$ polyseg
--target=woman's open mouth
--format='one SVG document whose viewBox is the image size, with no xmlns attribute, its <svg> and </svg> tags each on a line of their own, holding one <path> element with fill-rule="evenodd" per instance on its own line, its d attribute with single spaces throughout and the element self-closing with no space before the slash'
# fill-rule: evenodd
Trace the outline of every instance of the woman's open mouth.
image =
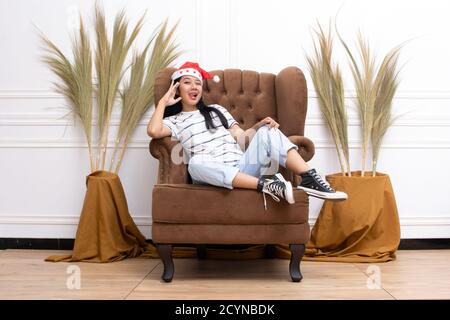
<svg viewBox="0 0 450 320">
<path fill-rule="evenodd" d="M 189 98 L 192 100 L 196 100 L 198 95 L 198 93 L 196 92 L 192 92 L 188 94 Z"/>
</svg>

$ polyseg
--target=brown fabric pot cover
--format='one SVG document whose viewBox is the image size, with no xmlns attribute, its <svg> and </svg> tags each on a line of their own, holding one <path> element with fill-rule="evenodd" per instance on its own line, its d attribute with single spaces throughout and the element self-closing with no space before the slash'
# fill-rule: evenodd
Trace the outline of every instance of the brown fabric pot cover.
<svg viewBox="0 0 450 320">
<path fill-rule="evenodd" d="M 344 176 L 340 173 L 328 175 L 327 179 L 332 187 L 348 194 L 348 200 L 339 202 L 325 201 L 312 231 L 310 240 L 307 244 L 305 256 L 303 260 L 343 262 L 387 262 L 395 259 L 395 254 L 400 242 L 400 226 L 396 202 L 389 175 L 376 172 L 376 177 L 372 177 L 372 172 L 367 172 L 363 178 L 360 171 L 352 172 L 352 177 Z M 278 245 L 277 257 L 288 258 L 290 254 L 288 246 L 284 245 Z"/>
<path fill-rule="evenodd" d="M 50 256 L 45 260 L 55 262 L 62 261 L 71 262 L 79 261 L 92 262 L 110 262 L 122 260 L 126 258 L 140 256 L 145 250 L 147 255 L 156 255 L 154 247 L 146 243 L 145 238 L 141 233 L 130 216 L 124 191 L 118 175 L 111 172 L 103 171 L 96 171 L 87 176 L 86 181 L 87 189 L 78 227 L 72 255 L 58 256 Z"/>
</svg>

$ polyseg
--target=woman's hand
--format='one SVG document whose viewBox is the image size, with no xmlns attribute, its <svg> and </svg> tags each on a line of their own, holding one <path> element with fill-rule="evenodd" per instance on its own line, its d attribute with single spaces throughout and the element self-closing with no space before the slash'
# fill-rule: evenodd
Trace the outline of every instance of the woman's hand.
<svg viewBox="0 0 450 320">
<path fill-rule="evenodd" d="M 269 129 L 274 128 L 278 128 L 279 126 L 279 124 L 274 120 L 270 117 L 266 117 L 258 122 L 255 126 L 255 128 L 256 130 L 262 126 L 266 124 L 270 125 L 269 126 Z"/>
<path fill-rule="evenodd" d="M 169 89 L 161 99 L 159 103 L 163 103 L 165 107 L 166 106 L 170 106 L 175 104 L 181 100 L 182 98 L 180 97 L 176 99 L 174 98 L 176 93 L 176 91 L 180 83 L 178 81 L 174 86 L 174 81 L 172 81 Z"/>
</svg>

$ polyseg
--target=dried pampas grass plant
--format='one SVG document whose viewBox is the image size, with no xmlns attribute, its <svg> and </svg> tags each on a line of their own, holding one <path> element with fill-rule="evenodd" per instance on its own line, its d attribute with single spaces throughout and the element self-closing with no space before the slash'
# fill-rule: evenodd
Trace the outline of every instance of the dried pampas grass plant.
<svg viewBox="0 0 450 320">
<path fill-rule="evenodd" d="M 380 65 L 376 66 L 375 56 L 371 48 L 360 32 L 358 34 L 358 49 L 360 61 L 359 64 L 347 44 L 343 39 L 341 35 L 337 32 L 339 38 L 350 60 L 350 65 L 355 85 L 356 93 L 356 104 L 360 117 L 362 141 L 362 166 L 361 175 L 364 176 L 366 160 L 370 143 L 372 147 L 372 176 L 376 176 L 376 170 L 381 144 L 387 130 L 392 124 L 394 120 L 392 116 L 392 105 L 393 99 L 399 84 L 399 72 L 398 63 L 400 50 L 403 46 L 403 44 L 396 47 L 389 51 L 383 59 Z"/>
<path fill-rule="evenodd" d="M 320 110 L 331 132 L 338 156 L 342 174 L 351 175 L 349 158 L 348 135 L 347 127 L 348 119 L 345 104 L 344 88 L 341 71 L 338 65 L 334 67 L 332 62 L 333 46 L 333 40 L 330 27 L 326 33 L 318 23 L 318 30 L 313 30 L 318 43 L 314 42 L 314 51 L 313 55 L 307 57 L 309 69 L 318 99 Z"/>
<path fill-rule="evenodd" d="M 169 66 L 181 53 L 174 41 L 174 36 L 178 23 L 173 27 L 169 29 L 167 20 L 154 30 L 153 36 L 141 53 L 135 50 L 130 66 L 125 68 L 125 63 L 130 50 L 141 30 L 144 22 L 145 14 L 139 19 L 128 36 L 128 23 L 123 10 L 116 15 L 111 40 L 107 31 L 105 15 L 102 9 L 96 4 L 95 11 L 95 53 L 93 54 L 90 44 L 89 35 L 81 17 L 79 30 L 72 43 L 73 62 L 68 58 L 56 45 L 41 33 L 41 37 L 46 51 L 43 60 L 57 77 L 59 82 L 55 83 L 56 91 L 64 96 L 68 100 L 71 111 L 80 119 L 86 136 L 89 152 L 90 171 L 105 170 L 106 152 L 108 148 L 109 129 L 114 105 L 119 101 L 122 110 L 119 127 L 113 150 L 109 170 L 118 173 L 127 145 L 137 125 L 150 106 L 154 104 L 153 97 L 153 85 L 156 74 L 159 70 Z M 124 79 L 125 71 L 130 68 L 130 79 Z M 93 82 L 93 64 L 95 64 L 96 82 Z M 94 114 L 98 115 L 97 120 L 94 124 Z M 119 89 L 122 84 L 124 89 Z M 94 130 L 96 125 L 98 130 Z"/>
</svg>

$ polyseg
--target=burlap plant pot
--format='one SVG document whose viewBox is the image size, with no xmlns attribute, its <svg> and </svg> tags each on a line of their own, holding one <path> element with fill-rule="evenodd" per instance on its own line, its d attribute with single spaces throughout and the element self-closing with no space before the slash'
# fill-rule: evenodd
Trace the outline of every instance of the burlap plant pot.
<svg viewBox="0 0 450 320">
<path fill-rule="evenodd" d="M 352 178 L 341 174 L 331 174 L 326 177 L 332 187 L 348 194 L 348 200 L 339 202 L 325 201 L 320 212 L 317 220 L 312 230 L 310 241 L 307 243 L 305 256 L 303 260 L 345 262 L 366 262 L 370 263 L 391 261 L 396 258 L 395 254 L 400 242 L 400 226 L 396 202 L 389 175 L 377 172 L 375 177 L 372 177 L 372 172 L 367 172 L 363 178 L 360 171 L 352 172 Z M 288 246 L 280 244 L 277 248 L 277 256 L 283 258 L 289 258 L 290 254 Z"/>
<path fill-rule="evenodd" d="M 86 181 L 87 189 L 77 231 L 72 255 L 58 256 L 50 256 L 45 260 L 54 262 L 61 261 L 109 262 L 118 261 L 127 258 L 140 256 L 144 251 L 148 255 L 157 257 L 155 248 L 147 243 L 145 238 L 141 233 L 135 224 L 130 215 L 124 191 L 118 175 L 111 172 L 103 171 L 96 171 L 87 176 Z"/>
</svg>

